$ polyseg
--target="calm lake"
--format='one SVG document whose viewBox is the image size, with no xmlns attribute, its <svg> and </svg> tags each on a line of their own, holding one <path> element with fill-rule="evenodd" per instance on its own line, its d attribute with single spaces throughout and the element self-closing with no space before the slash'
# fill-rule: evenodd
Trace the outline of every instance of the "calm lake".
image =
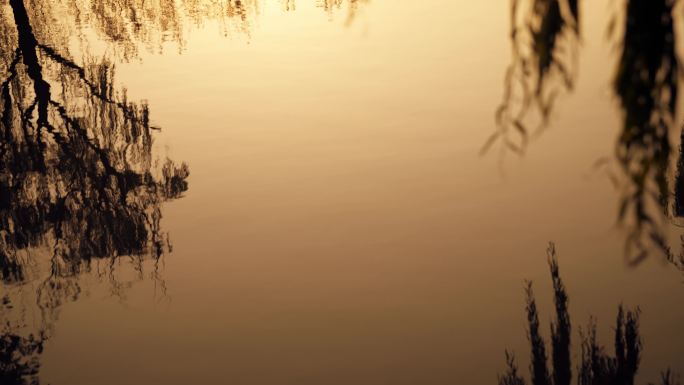
<svg viewBox="0 0 684 385">
<path fill-rule="evenodd" d="M 547 338 L 555 314 L 546 247 L 554 241 L 571 311 L 573 358 L 580 356 L 579 331 L 596 319 L 598 340 L 611 355 L 618 305 L 639 309 L 643 350 L 636 383 L 656 382 L 667 367 L 684 375 L 684 274 L 656 252 L 634 267 L 625 257 L 626 228 L 616 225 L 620 191 L 596 162 L 614 154 L 623 116 L 611 84 L 619 54 L 606 32 L 615 2 L 604 0 L 581 3 L 582 25 L 577 79 L 572 90 L 559 95 L 545 131 L 531 140 L 523 156 L 501 153 L 497 145 L 483 155 L 481 149 L 496 128 L 495 113 L 504 93 L 504 76 L 511 61 L 510 4 L 504 1 L 276 0 L 38 1 L 13 1 L 2 5 L 2 80 L 17 72 L 10 82 L 18 107 L 40 132 L 41 116 L 48 122 L 36 145 L 42 158 L 3 158 L 2 181 L 22 181 L 22 196 L 53 202 L 26 212 L 12 206 L 19 195 L 10 195 L 1 234 L 13 234 L 21 217 L 40 234 L 12 249 L 28 260 L 23 279 L 6 279 L 0 288 L 4 332 L 23 336 L 43 334 L 41 352 L 30 352 L 38 362 L 40 383 L 58 385 L 179 384 L 309 385 L 494 384 L 506 370 L 505 351 L 514 352 L 522 374 L 527 378 L 530 356 L 525 307 L 525 280 L 533 280 L 542 334 Z M 31 194 L 26 186 L 41 180 L 26 171 L 33 164 L 59 164 L 38 169 L 49 181 Z M 36 51 L 44 81 L 34 74 L 25 46 Z M 137 233 L 153 237 L 154 248 L 136 246 Z M 119 210 L 134 201 L 139 214 Z M 136 185 L 117 196 L 110 189 Z M 68 269 L 56 271 L 57 254 Z"/>
</svg>

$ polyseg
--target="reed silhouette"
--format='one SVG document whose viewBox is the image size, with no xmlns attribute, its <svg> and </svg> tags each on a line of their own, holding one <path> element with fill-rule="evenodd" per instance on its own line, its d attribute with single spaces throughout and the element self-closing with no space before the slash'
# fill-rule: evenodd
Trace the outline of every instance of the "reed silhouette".
<svg viewBox="0 0 684 385">
<path fill-rule="evenodd" d="M 547 249 L 547 255 L 553 286 L 556 319 L 551 323 L 551 357 L 550 362 L 547 352 L 547 344 L 541 333 L 538 311 L 532 287 L 532 282 L 528 281 L 525 290 L 526 298 L 527 334 L 530 345 L 530 384 L 535 385 L 569 385 L 573 378 L 571 355 L 571 324 L 567 293 L 560 275 L 555 246 L 552 242 Z M 585 332 L 580 330 L 581 348 L 580 361 L 577 366 L 577 384 L 582 385 L 634 385 L 640 362 L 643 347 L 639 329 L 640 309 L 627 309 L 620 305 L 617 313 L 614 336 L 614 356 L 609 355 L 597 340 L 595 320 L 591 320 Z M 520 374 L 514 356 L 506 351 L 507 372 L 498 378 L 499 385 L 524 385 L 528 383 Z M 660 381 L 661 385 L 672 385 L 679 384 L 678 378 L 668 369 L 662 373 Z"/>
</svg>

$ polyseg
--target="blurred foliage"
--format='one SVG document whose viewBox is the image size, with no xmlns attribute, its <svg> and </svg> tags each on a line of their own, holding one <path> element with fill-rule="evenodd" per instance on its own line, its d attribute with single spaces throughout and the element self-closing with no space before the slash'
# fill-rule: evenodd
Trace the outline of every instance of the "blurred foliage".
<svg viewBox="0 0 684 385">
<path fill-rule="evenodd" d="M 677 42 L 676 23 L 684 21 L 674 13 L 676 0 L 625 0 L 617 3 L 607 29 L 609 37 L 616 45 L 619 53 L 613 81 L 613 90 L 621 112 L 621 125 L 613 157 L 597 160 L 597 166 L 616 165 L 618 172 L 609 172 L 621 194 L 618 207 L 618 223 L 627 229 L 625 254 L 631 264 L 638 264 L 656 249 L 683 270 L 684 255 L 674 255 L 665 234 L 674 217 L 684 212 L 680 206 L 683 182 L 679 171 L 672 170 L 673 158 L 678 154 L 671 139 L 682 130 L 677 121 L 678 90 L 680 79 L 680 59 L 676 51 Z M 510 0 L 512 61 L 505 74 L 503 100 L 496 112 L 497 129 L 482 148 L 484 152 L 498 142 L 503 153 L 523 154 L 531 137 L 548 127 L 558 96 L 573 90 L 576 80 L 580 34 L 580 1 L 542 0 Z"/>
<path fill-rule="evenodd" d="M 530 136 L 536 134 L 547 125 L 555 103 L 559 95 L 572 89 L 575 83 L 580 32 L 579 26 L 580 20 L 578 0 L 511 0 L 510 24 L 511 54 L 512 60 L 505 74 L 503 99 L 496 113 L 497 129 L 484 145 L 483 151 L 487 151 L 495 143 L 502 143 L 501 150 L 522 154 L 526 149 Z"/>
</svg>

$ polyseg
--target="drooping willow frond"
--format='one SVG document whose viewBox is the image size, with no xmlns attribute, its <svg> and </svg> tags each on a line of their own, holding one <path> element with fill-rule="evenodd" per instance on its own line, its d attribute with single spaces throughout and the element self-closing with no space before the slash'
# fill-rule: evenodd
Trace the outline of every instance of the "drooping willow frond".
<svg viewBox="0 0 684 385">
<path fill-rule="evenodd" d="M 497 127 L 483 147 L 482 152 L 487 151 L 494 143 L 502 143 L 502 151 L 511 151 L 518 154 L 523 153 L 531 136 L 538 133 L 547 126 L 558 96 L 573 89 L 576 77 L 580 30 L 579 26 L 580 18 L 578 0 L 511 0 L 510 18 L 511 62 L 505 73 L 503 99 L 495 114 Z"/>
</svg>

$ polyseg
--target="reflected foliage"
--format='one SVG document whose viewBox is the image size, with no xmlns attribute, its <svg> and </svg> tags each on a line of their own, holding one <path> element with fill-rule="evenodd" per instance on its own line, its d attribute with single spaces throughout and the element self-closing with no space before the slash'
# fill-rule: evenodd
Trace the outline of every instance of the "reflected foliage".
<svg viewBox="0 0 684 385">
<path fill-rule="evenodd" d="M 620 221 L 631 215 L 634 226 L 628 240 L 628 246 L 636 246 L 639 251 L 634 260 L 638 262 L 646 256 L 644 237 L 665 251 L 666 247 L 657 219 L 649 209 L 649 204 L 660 206 L 666 213 L 669 188 L 667 177 L 671 153 L 670 131 L 676 129 L 675 116 L 678 98 L 679 62 L 675 49 L 675 39 L 673 19 L 674 0 L 631 0 L 627 2 L 620 58 L 614 83 L 614 90 L 620 102 L 623 118 L 623 125 L 616 149 L 616 157 L 628 182 L 625 187 L 620 209 Z"/>
<path fill-rule="evenodd" d="M 538 310 L 531 282 L 526 283 L 526 307 L 528 339 L 531 351 L 530 373 L 532 385 L 569 385 L 573 380 L 571 357 L 571 326 L 567 292 L 560 276 L 555 246 L 550 244 L 547 253 L 553 286 L 556 319 L 551 323 L 551 359 L 549 363 L 546 351 L 547 345 L 540 331 Z M 614 355 L 610 355 L 597 341 L 597 326 L 594 320 L 590 320 L 589 325 L 585 332 L 580 329 L 581 352 L 577 369 L 577 384 L 582 385 L 634 385 L 640 362 L 643 346 L 639 331 L 640 309 L 630 310 L 619 305 L 614 330 Z M 506 351 L 507 372 L 499 377 L 499 385 L 523 385 L 527 383 L 520 373 L 513 355 Z M 660 384 L 665 385 L 680 384 L 673 373 L 668 370 L 662 374 Z"/>
<path fill-rule="evenodd" d="M 210 24 L 217 25 L 220 33 L 226 36 L 236 34 L 249 36 L 263 2 L 259 0 L 107 0 L 94 2 L 85 0 L 59 0 L 48 2 L 36 2 L 36 15 L 31 15 L 33 20 L 47 19 L 45 25 L 51 28 L 40 28 L 36 33 L 40 40 L 51 46 L 61 45 L 53 42 L 55 29 L 63 32 L 60 37 L 74 37 L 87 46 L 92 33 L 107 43 L 107 50 L 123 60 L 131 60 L 139 57 L 142 50 L 153 52 L 162 52 L 168 43 L 182 50 L 185 46 L 186 35 L 193 28 L 200 28 Z M 362 4 L 366 4 L 369 0 L 312 0 L 330 16 L 338 9 L 347 8 L 347 23 L 351 23 Z M 296 10 L 295 0 L 282 0 L 284 9 L 291 11 Z"/>
<path fill-rule="evenodd" d="M 40 365 L 39 361 L 36 355 L 42 353 L 43 340 L 31 336 L 27 338 L 8 333 L 0 334 L 0 383 L 10 385 L 39 384 L 37 377 Z"/>
<path fill-rule="evenodd" d="M 3 384 L 37 383 L 38 359 L 59 306 L 65 301 L 77 298 L 80 292 L 77 275 L 90 269 L 94 260 L 108 260 L 112 265 L 117 258 L 126 256 L 141 266 L 143 258 L 148 257 L 158 260 L 168 247 L 168 239 L 161 229 L 161 206 L 164 201 L 177 198 L 187 189 L 188 166 L 167 160 L 161 161 L 153 157 L 153 132 L 147 104 L 128 101 L 125 89 L 115 88 L 115 67 L 110 61 L 96 59 L 83 50 L 80 64 L 73 58 L 66 44 L 57 37 L 48 38 L 49 44 L 40 39 L 48 31 L 38 22 L 54 9 L 45 4 L 11 0 L 0 15 L 3 37 L 0 46 L 4 71 L 0 83 L 0 279 L 6 288 L 34 279 L 28 267 L 39 263 L 42 250 L 49 250 L 48 274 L 37 286 L 37 303 L 44 317 L 38 332 L 20 333 L 22 327 L 10 321 L 11 311 L 0 336 L 0 374 Z"/>
<path fill-rule="evenodd" d="M 0 326 L 0 383 L 4 385 L 35 385 L 39 384 L 38 374 L 40 367 L 40 362 L 39 358 L 43 351 L 43 347 L 47 337 L 44 333 L 32 334 L 25 336 L 15 334 L 18 325 L 12 325 L 9 321 L 5 321 L 4 325 Z M 0 305 L 3 313 L 11 311 L 13 306 L 8 296 L 4 296 Z"/>
<path fill-rule="evenodd" d="M 142 277 L 143 260 L 151 259 L 156 267 L 151 277 L 166 290 L 156 266 L 170 246 L 168 237 L 161 229 L 162 203 L 177 198 L 188 189 L 189 166 L 153 157 L 154 128 L 147 103 L 129 101 L 125 88 L 117 87 L 114 60 L 139 59 L 142 50 L 160 53 L 168 42 L 184 48 L 185 34 L 191 27 L 200 27 L 209 22 L 217 24 L 224 35 L 234 31 L 249 34 L 251 22 L 259 10 L 259 0 L 109 0 L 92 2 L 79 0 L 36 1 L 10 0 L 0 6 L 0 282 L 7 291 L 21 292 L 31 281 L 41 322 L 23 323 L 24 314 L 34 312 L 13 308 L 9 294 L 3 298 L 2 328 L 0 332 L 0 384 L 38 384 L 39 358 L 63 303 L 77 299 L 82 292 L 78 276 L 87 272 L 109 281 L 113 295 L 122 296 L 126 287 L 114 275 L 115 264 L 124 257 Z M 348 3 L 350 21 L 362 0 L 350 0 L 319 3 L 328 13 Z M 93 47 L 104 48 L 104 52 L 94 54 Z M 295 9 L 293 0 L 286 7 Z"/>
<path fill-rule="evenodd" d="M 597 165 L 605 166 L 615 163 L 619 172 L 610 172 L 621 193 L 617 222 L 627 227 L 626 253 L 631 263 L 639 263 L 655 248 L 668 256 L 671 261 L 679 261 L 672 254 L 665 236 L 668 216 L 680 216 L 682 212 L 680 179 L 672 180 L 671 160 L 675 153 L 671 138 L 680 128 L 677 119 L 678 90 L 680 78 L 680 61 L 675 48 L 677 46 L 675 0 L 627 0 L 621 2 L 608 26 L 609 38 L 615 42 L 619 53 L 613 81 L 613 90 L 621 112 L 621 128 L 615 148 L 614 162 L 609 158 L 598 160 Z M 531 133 L 538 132 L 529 126 L 536 114 L 538 128 L 547 127 L 558 95 L 571 90 L 576 80 L 576 69 L 580 14 L 578 1 L 542 0 L 511 0 L 511 30 L 512 62 L 505 76 L 503 101 L 496 113 L 497 129 L 485 146 L 485 150 L 495 143 L 502 143 L 502 151 L 524 152 Z"/>
<path fill-rule="evenodd" d="M 348 25 L 352 23 L 358 13 L 360 8 L 363 4 L 368 3 L 369 0 L 317 0 L 317 4 L 325 10 L 331 18 L 333 11 L 341 9 L 345 4 L 347 9 L 347 13 L 346 24 Z"/>
<path fill-rule="evenodd" d="M 502 149 L 522 154 L 526 147 L 530 136 L 546 126 L 558 95 L 574 88 L 577 56 L 580 35 L 579 24 L 580 19 L 578 0 L 512 0 L 510 20 L 511 26 L 510 32 L 512 61 L 505 74 L 503 100 L 496 113 L 497 129 L 484 146 L 483 152 L 495 143 L 502 143 Z"/>
<path fill-rule="evenodd" d="M 39 42 L 35 35 L 24 2 L 12 0 L 11 4 L 16 28 L 16 47 L 8 68 L 9 72 L 0 89 L 2 140 L 0 151 L 0 217 L 2 277 L 6 282 L 24 279 L 20 261 L 26 260 L 28 251 L 49 242 L 52 246 L 52 275 L 67 276 L 78 273 L 91 259 L 130 255 L 161 255 L 165 242 L 160 232 L 160 203 L 167 199 L 178 197 L 187 187 L 188 169 L 186 165 L 177 166 L 168 159 L 156 173 L 152 156 L 152 131 L 147 104 L 128 102 L 125 91 L 114 90 L 114 66 L 106 61 L 97 62 L 90 57 L 84 65 L 79 65 L 53 48 Z"/>
<path fill-rule="evenodd" d="M 165 241 L 159 230 L 159 203 L 178 196 L 187 188 L 188 167 L 168 161 L 160 165 L 152 159 L 152 131 L 147 104 L 128 101 L 125 89 L 115 89 L 115 67 L 112 62 L 89 55 L 85 43 L 79 49 L 80 61 L 70 51 L 70 34 L 85 42 L 85 25 L 129 58 L 135 56 L 139 44 L 155 47 L 168 39 L 182 42 L 182 19 L 199 24 L 205 19 L 238 18 L 247 22 L 248 16 L 258 8 L 256 1 L 227 0 L 223 1 L 184 0 L 180 2 L 123 0 L 96 2 L 28 2 L 13 0 L 0 9 L 2 69 L 5 74 L 0 85 L 0 116 L 2 141 L 0 151 L 0 279 L 7 283 L 27 280 L 25 268 L 31 249 L 50 243 L 53 249 L 52 268 L 54 276 L 68 276 L 79 272 L 91 259 L 125 255 L 161 254 Z M 346 3 L 354 11 L 362 1 L 336 1 L 324 1 L 320 6 L 329 11 Z"/>
<path fill-rule="evenodd" d="M 174 43 L 180 48 L 185 46 L 185 35 L 190 27 L 199 27 L 210 21 L 217 23 L 225 36 L 233 31 L 248 34 L 251 22 L 258 12 L 258 0 L 144 0 L 109 0 L 93 2 L 80 0 L 74 1 L 63 1 L 49 2 L 51 7 L 69 16 L 58 20 L 62 24 L 61 29 L 72 31 L 71 36 L 78 36 L 83 42 L 87 42 L 87 31 L 94 31 L 99 38 L 107 42 L 109 49 L 125 60 L 136 58 L 142 49 L 154 52 L 161 52 L 166 43 Z"/>
</svg>

